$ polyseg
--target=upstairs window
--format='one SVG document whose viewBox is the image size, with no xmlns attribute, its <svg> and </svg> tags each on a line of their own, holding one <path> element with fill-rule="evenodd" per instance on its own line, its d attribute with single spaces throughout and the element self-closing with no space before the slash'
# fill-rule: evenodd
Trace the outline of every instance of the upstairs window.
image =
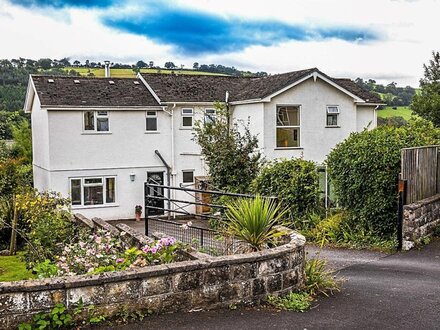
<svg viewBox="0 0 440 330">
<path fill-rule="evenodd" d="M 155 111 L 147 111 L 146 114 L 146 131 L 157 131 L 157 112 Z"/>
<path fill-rule="evenodd" d="M 108 132 L 109 130 L 109 123 L 108 112 L 106 111 L 85 111 L 84 114 L 84 131 L 93 132 Z"/>
<path fill-rule="evenodd" d="M 327 114 L 326 125 L 329 126 L 338 126 L 339 107 L 340 106 L 327 106 L 327 111 L 326 109 Z"/>
<path fill-rule="evenodd" d="M 192 127 L 193 125 L 193 118 L 194 112 L 192 108 L 182 108 L 182 127 Z"/>
<path fill-rule="evenodd" d="M 278 106 L 276 116 L 276 139 L 277 147 L 281 148 L 298 147 L 300 146 L 300 106 Z"/>
<path fill-rule="evenodd" d="M 210 123 L 214 123 L 216 119 L 216 110 L 214 109 L 205 109 L 205 115 L 204 120 L 205 124 Z"/>
<path fill-rule="evenodd" d="M 73 206 L 85 206 L 109 204 L 115 203 L 115 193 L 116 189 L 115 184 L 115 177 L 93 177 L 89 178 L 74 178 L 70 180 L 70 194 Z"/>
</svg>

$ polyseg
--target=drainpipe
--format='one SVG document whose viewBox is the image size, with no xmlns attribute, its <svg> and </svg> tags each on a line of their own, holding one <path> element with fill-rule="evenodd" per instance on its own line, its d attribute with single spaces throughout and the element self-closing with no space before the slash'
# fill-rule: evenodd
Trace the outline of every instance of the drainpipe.
<svg viewBox="0 0 440 330">
<path fill-rule="evenodd" d="M 164 159 L 161 154 L 158 150 L 155 150 L 155 153 L 160 159 L 167 169 L 167 179 L 168 185 L 170 185 L 171 173 L 171 168 L 168 164 Z M 168 204 L 168 209 L 170 210 L 171 208 L 170 209 L 171 204 L 169 198 L 170 200 L 170 189 L 167 190 Z M 169 210 L 168 213 L 168 219 L 170 219 L 170 212 Z"/>
<path fill-rule="evenodd" d="M 176 182 L 175 163 L 175 140 L 174 119 L 174 111 L 176 107 L 176 103 L 174 103 L 172 108 L 171 109 L 170 114 L 171 112 L 171 164 L 172 174 L 171 172 L 172 178 L 172 186 L 176 186 Z M 174 190 L 172 191 L 173 199 L 175 199 L 176 195 L 175 197 L 176 191 Z M 173 217 L 175 218 L 175 213 L 173 213 Z"/>
</svg>

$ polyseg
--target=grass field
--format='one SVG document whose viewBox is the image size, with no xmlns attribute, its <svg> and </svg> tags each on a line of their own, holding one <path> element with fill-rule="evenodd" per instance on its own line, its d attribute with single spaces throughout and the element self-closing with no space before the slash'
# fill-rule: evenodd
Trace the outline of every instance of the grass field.
<svg viewBox="0 0 440 330">
<path fill-rule="evenodd" d="M 386 107 L 382 110 L 378 110 L 378 117 L 385 118 L 400 116 L 404 118 L 406 120 L 410 119 L 412 112 L 409 108 L 410 107 L 401 106 L 403 107 L 397 107 L 397 109 L 393 109 L 392 107 Z"/>
<path fill-rule="evenodd" d="M 19 258 L 23 255 L 20 253 L 15 256 L 0 256 L 0 282 L 9 281 L 17 281 L 22 280 L 29 279 L 34 277 L 32 273 L 26 267 L 26 263 Z"/>
<path fill-rule="evenodd" d="M 149 69 L 141 69 L 140 71 L 143 73 L 160 73 L 169 74 L 173 72 L 177 74 L 205 75 L 217 75 L 224 76 L 224 74 L 221 74 L 205 72 L 189 70 L 181 70 Z M 104 77 L 105 73 L 104 72 L 104 68 L 83 68 L 71 67 L 67 67 L 63 70 L 69 71 L 73 69 L 78 72 L 82 75 L 86 76 L 90 73 L 93 73 L 95 77 Z M 118 78 L 132 78 L 136 76 L 136 73 L 131 69 L 111 69 L 111 76 Z"/>
</svg>

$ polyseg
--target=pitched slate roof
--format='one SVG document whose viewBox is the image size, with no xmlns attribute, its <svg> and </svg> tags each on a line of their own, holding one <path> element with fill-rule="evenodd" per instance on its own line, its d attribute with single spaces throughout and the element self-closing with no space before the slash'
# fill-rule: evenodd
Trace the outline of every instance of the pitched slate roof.
<svg viewBox="0 0 440 330">
<path fill-rule="evenodd" d="M 143 78 L 154 91 L 162 102 L 205 102 L 224 101 L 226 91 L 228 91 L 230 96 L 229 101 L 238 101 L 258 99 L 262 99 L 282 89 L 315 72 L 316 72 L 329 79 L 353 94 L 370 103 L 380 103 L 381 101 L 374 95 L 358 86 L 357 84 L 349 79 L 336 79 L 329 77 L 315 68 L 273 75 L 262 77 L 238 77 L 206 75 L 177 75 L 146 73 L 141 74 Z"/>
<path fill-rule="evenodd" d="M 159 104 L 140 79 L 128 78 L 90 78 L 84 77 L 62 76 L 32 75 L 31 77 L 42 106 L 85 106 L 108 107 L 154 106 L 158 106 Z M 80 82 L 75 84 L 75 80 Z"/>
</svg>

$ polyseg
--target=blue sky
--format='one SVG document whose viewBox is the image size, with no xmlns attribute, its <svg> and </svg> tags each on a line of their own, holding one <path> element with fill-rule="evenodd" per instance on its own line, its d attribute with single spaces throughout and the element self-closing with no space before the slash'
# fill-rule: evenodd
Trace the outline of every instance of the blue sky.
<svg viewBox="0 0 440 330">
<path fill-rule="evenodd" d="M 192 67 L 193 62 L 232 65 L 242 69 L 275 73 L 295 70 L 315 66 L 334 76 L 340 76 L 372 78 L 382 81 L 394 80 L 401 84 L 416 85 L 422 72 L 421 65 L 429 59 L 430 52 L 439 46 L 434 31 L 440 28 L 434 13 L 440 10 L 439 0 L 406 1 L 402 0 L 290 0 L 253 1 L 243 0 L 226 1 L 216 0 L 127 0 L 0 0 L 0 43 L 9 47 L 0 47 L 0 58 L 23 57 L 66 57 L 99 61 L 106 59 L 123 62 L 134 62 L 140 59 L 145 61 L 152 60 L 161 65 L 166 61 L 172 61 L 177 64 Z"/>
</svg>

